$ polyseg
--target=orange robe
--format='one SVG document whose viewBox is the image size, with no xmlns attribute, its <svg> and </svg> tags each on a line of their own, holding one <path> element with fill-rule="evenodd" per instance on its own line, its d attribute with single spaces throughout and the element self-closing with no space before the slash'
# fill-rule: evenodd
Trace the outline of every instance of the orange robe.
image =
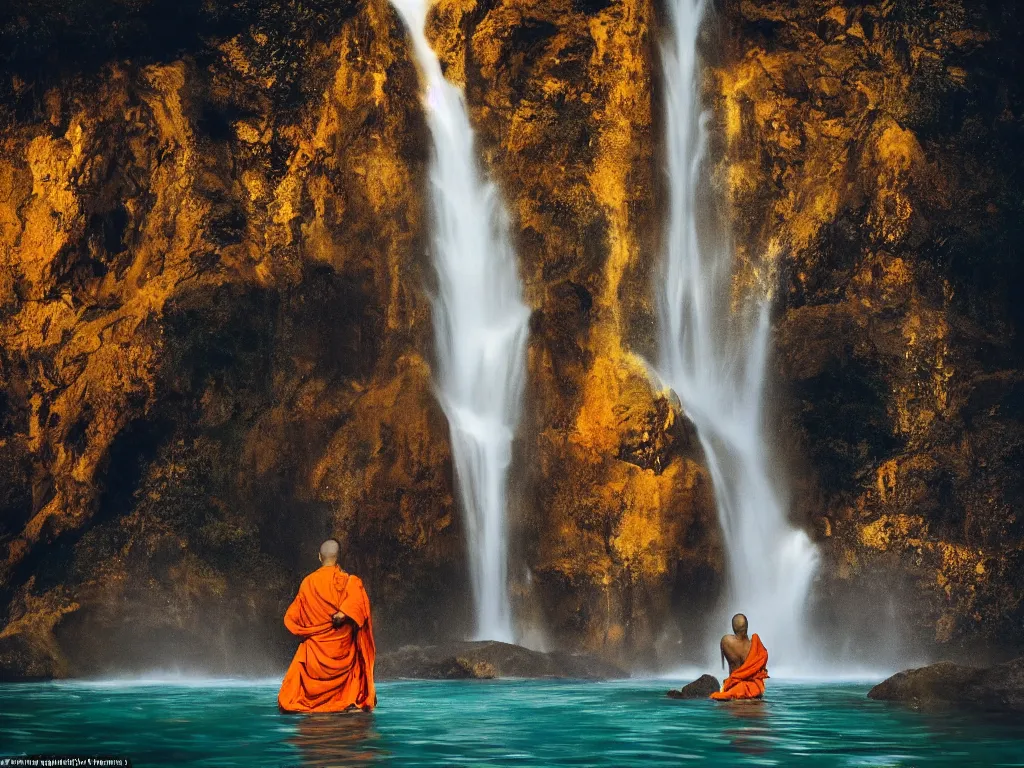
<svg viewBox="0 0 1024 768">
<path fill-rule="evenodd" d="M 768 654 L 758 635 L 754 634 L 751 638 L 751 648 L 744 662 L 725 679 L 721 691 L 710 694 L 710 698 L 718 700 L 753 699 L 762 697 L 765 691 L 764 680 L 768 678 L 767 669 Z"/>
<path fill-rule="evenodd" d="M 354 707 L 368 711 L 377 704 L 373 677 L 375 653 L 369 600 L 361 580 L 332 565 L 323 566 L 304 579 L 297 595 L 285 614 L 284 623 L 287 629 L 302 640 L 285 676 L 279 693 L 278 702 L 281 709 L 293 712 L 335 712 Z M 337 629 L 332 626 L 332 617 L 339 609 L 350 619 Z"/>
</svg>

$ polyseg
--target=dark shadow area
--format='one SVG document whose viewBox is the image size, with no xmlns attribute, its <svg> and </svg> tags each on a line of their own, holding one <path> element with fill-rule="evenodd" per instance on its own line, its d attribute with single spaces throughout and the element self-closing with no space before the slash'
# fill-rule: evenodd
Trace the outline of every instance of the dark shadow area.
<svg viewBox="0 0 1024 768">
<path fill-rule="evenodd" d="M 185 0 L 4 0 L 0 4 L 0 67 L 12 75 L 0 81 L 0 124 L 33 120 L 44 113 L 44 93 L 60 81 L 88 79 L 113 62 L 130 62 L 136 67 L 191 57 L 201 66 L 215 60 L 215 44 L 252 28 L 259 30 L 273 45 L 264 46 L 256 64 L 272 69 L 276 75 L 267 91 L 285 109 L 301 104 L 304 92 L 299 51 L 308 43 L 326 39 L 359 10 L 359 0 L 234 0 L 230 3 Z"/>
</svg>

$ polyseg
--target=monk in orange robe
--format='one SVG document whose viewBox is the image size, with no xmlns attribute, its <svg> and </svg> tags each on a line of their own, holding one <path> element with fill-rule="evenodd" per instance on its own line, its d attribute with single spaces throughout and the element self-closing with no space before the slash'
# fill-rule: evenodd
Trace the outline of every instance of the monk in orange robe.
<svg viewBox="0 0 1024 768">
<path fill-rule="evenodd" d="M 723 662 L 728 661 L 730 674 L 723 684 L 720 691 L 711 694 L 710 698 L 718 700 L 757 699 L 761 698 L 765 691 L 764 679 L 768 679 L 767 669 L 768 653 L 757 634 L 747 638 L 748 622 L 744 614 L 738 614 L 732 618 L 733 635 L 726 635 L 722 638 L 721 647 Z"/>
<path fill-rule="evenodd" d="M 360 579 L 343 571 L 337 564 L 340 547 L 336 540 L 330 539 L 321 546 L 319 555 L 321 567 L 303 580 L 298 593 L 285 614 L 284 623 L 287 629 L 302 640 L 282 683 L 278 698 L 280 709 L 290 712 L 338 712 L 350 709 L 371 710 L 376 706 L 374 675 L 375 648 L 368 596 Z"/>
</svg>

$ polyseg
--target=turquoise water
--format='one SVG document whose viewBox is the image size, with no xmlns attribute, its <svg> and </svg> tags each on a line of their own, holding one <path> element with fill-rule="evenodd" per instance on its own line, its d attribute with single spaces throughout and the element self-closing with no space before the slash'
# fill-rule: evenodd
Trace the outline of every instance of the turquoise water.
<svg viewBox="0 0 1024 768">
<path fill-rule="evenodd" d="M 1024 766 L 1024 726 L 1013 721 L 993 722 L 966 715 L 922 713 L 865 699 L 867 684 L 802 684 L 771 681 L 765 702 L 726 704 L 667 700 L 663 694 L 673 684 L 662 680 L 595 683 L 504 681 L 388 682 L 379 686 L 380 705 L 373 715 L 298 716 L 280 714 L 276 708 L 276 681 L 217 681 L 190 683 L 94 683 L 76 682 L 0 685 L 0 756 L 65 753 L 129 756 L 135 766 L 617 766 L 742 765 L 824 766 Z"/>
</svg>

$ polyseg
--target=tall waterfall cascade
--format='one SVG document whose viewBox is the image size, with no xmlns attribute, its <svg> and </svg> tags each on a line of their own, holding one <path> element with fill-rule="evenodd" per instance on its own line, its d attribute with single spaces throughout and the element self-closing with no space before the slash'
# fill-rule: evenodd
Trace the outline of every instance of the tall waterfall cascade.
<svg viewBox="0 0 1024 768">
<path fill-rule="evenodd" d="M 659 374 L 678 396 L 686 413 L 697 429 L 711 476 L 726 550 L 729 579 L 723 618 L 740 611 L 747 614 L 752 631 L 760 633 L 776 665 L 795 666 L 804 660 L 806 627 L 805 604 L 818 562 L 818 551 L 806 533 L 789 523 L 780 486 L 781 472 L 773 466 L 764 435 L 765 370 L 768 358 L 770 289 L 761 286 L 738 297 L 734 288 L 735 254 L 722 205 L 711 186 L 708 146 L 709 113 L 701 107 L 698 37 L 710 4 L 707 0 L 669 0 L 672 36 L 661 48 L 664 74 L 669 211 L 662 267 L 656 288 L 659 317 Z"/>
<path fill-rule="evenodd" d="M 391 0 L 408 29 L 421 80 L 426 117 L 434 145 L 430 173 L 430 199 L 433 216 L 432 253 L 437 279 L 432 311 L 436 345 L 436 384 L 438 396 L 449 423 L 456 478 L 464 519 L 475 610 L 477 638 L 511 642 L 514 638 L 508 582 L 507 478 L 514 434 L 521 404 L 530 311 L 522 302 L 522 288 L 509 232 L 509 220 L 495 185 L 486 179 L 476 160 L 473 134 L 462 90 L 445 79 L 440 63 L 424 32 L 430 0 Z"/>
</svg>

